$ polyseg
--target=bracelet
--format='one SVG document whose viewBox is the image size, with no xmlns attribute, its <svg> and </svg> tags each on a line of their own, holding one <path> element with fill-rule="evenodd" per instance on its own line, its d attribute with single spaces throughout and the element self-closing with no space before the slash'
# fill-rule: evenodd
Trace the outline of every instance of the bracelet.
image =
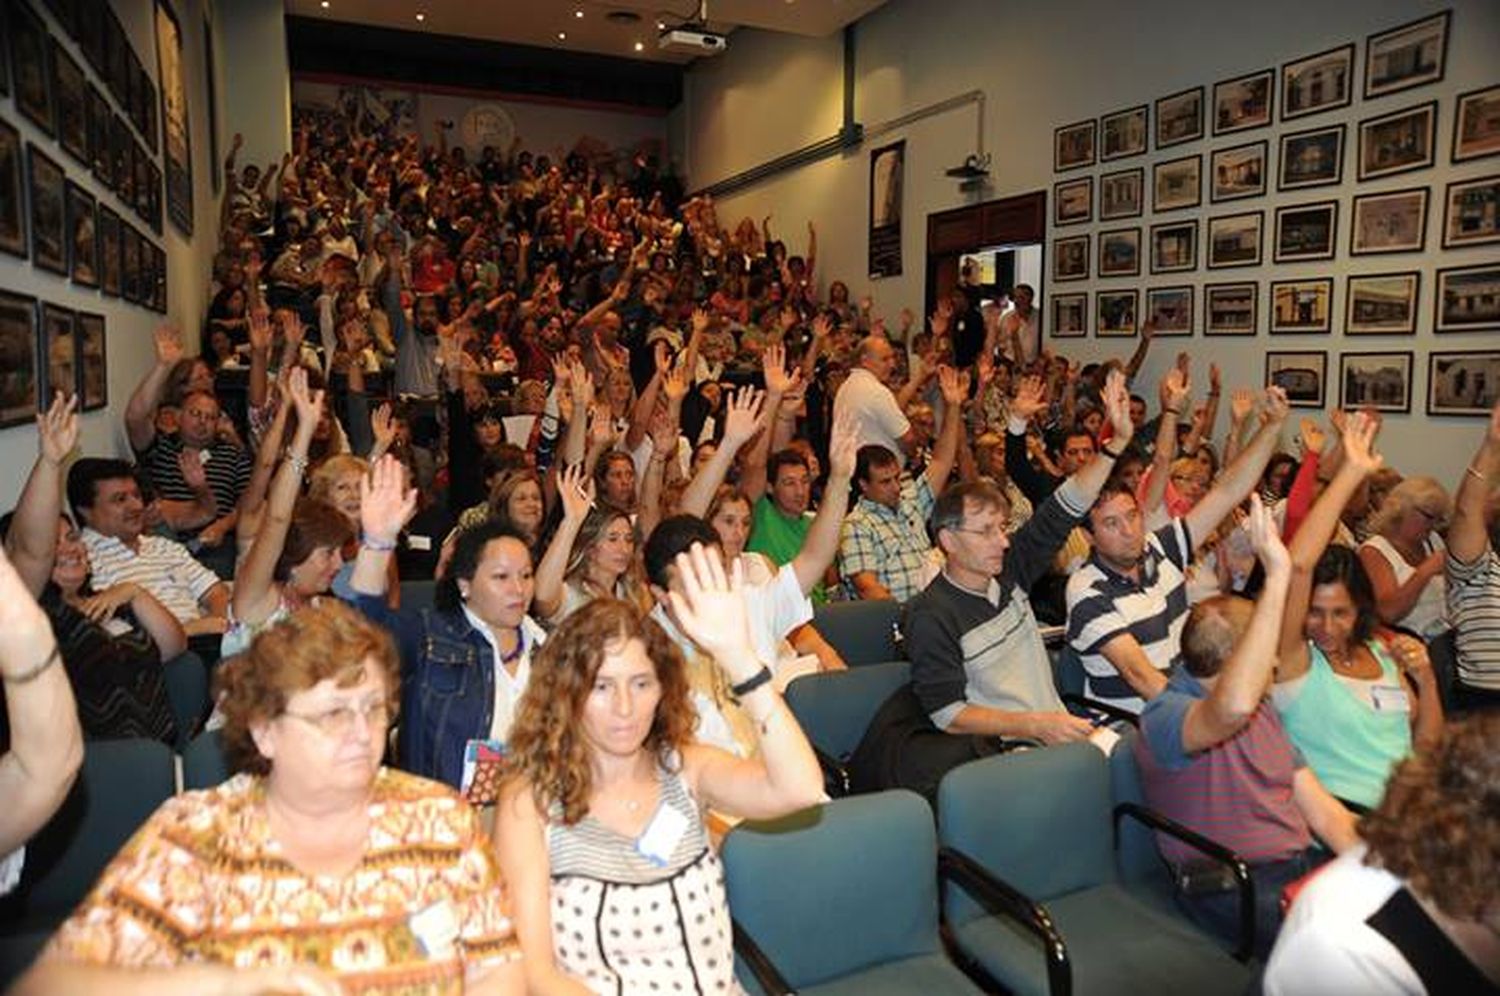
<svg viewBox="0 0 1500 996">
<path fill-rule="evenodd" d="M 1168 406 L 1163 408 L 1163 413 L 1169 413 L 1175 416 L 1180 417 L 1183 413 L 1183 409 L 1179 408 L 1173 408 Z"/>
<path fill-rule="evenodd" d="M 731 686 L 731 691 L 737 698 L 741 698 L 772 680 L 772 674 L 768 666 L 763 665 L 759 671 L 744 681 Z"/>
<path fill-rule="evenodd" d="M 1488 482 L 1488 477 L 1487 476 L 1474 469 L 1472 465 L 1466 466 L 1466 474 L 1471 475 L 1482 482 Z"/>
<path fill-rule="evenodd" d="M 38 678 L 51 667 L 60 661 L 60 647 L 54 642 L 53 648 L 47 658 L 40 664 L 27 671 L 15 675 L 7 674 L 3 675 L 4 682 L 11 684 L 23 684 L 28 683 Z M 769 671 L 765 676 L 769 677 Z"/>
<path fill-rule="evenodd" d="M 388 541 L 380 540 L 367 536 L 360 541 L 362 546 L 376 552 L 391 552 L 397 550 L 397 543 L 394 541 Z"/>
<path fill-rule="evenodd" d="M 310 462 L 305 456 L 289 453 L 285 458 L 287 463 L 292 467 L 299 477 L 304 475 Z"/>
<path fill-rule="evenodd" d="M 1124 455 L 1124 451 L 1116 452 L 1109 450 L 1107 446 L 1102 446 L 1098 452 L 1112 461 L 1118 461 Z"/>
</svg>

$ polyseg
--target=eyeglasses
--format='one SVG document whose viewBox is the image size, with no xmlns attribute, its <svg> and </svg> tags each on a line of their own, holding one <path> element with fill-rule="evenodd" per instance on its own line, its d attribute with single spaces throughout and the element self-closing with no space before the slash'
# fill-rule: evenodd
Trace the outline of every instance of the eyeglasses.
<svg viewBox="0 0 1500 996">
<path fill-rule="evenodd" d="M 340 739 L 355 729 L 356 719 L 362 717 L 369 727 L 384 726 L 388 720 L 389 708 L 383 700 L 364 703 L 352 703 L 313 713 L 302 713 L 286 710 L 283 715 L 299 720 L 312 726 L 330 738 Z"/>
<path fill-rule="evenodd" d="M 964 527 L 954 527 L 953 531 L 973 534 L 991 540 L 1007 535 L 1003 524 L 993 524 L 984 528 Z"/>
</svg>

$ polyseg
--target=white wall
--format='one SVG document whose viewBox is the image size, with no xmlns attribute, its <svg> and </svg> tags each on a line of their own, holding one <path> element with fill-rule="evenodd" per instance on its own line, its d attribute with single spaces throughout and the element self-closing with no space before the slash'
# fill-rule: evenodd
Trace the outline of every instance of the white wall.
<svg viewBox="0 0 1500 996">
<path fill-rule="evenodd" d="M 174 0 L 182 34 L 182 57 L 187 83 L 194 182 L 194 238 L 186 238 L 166 219 L 162 236 L 153 235 L 112 193 L 104 192 L 91 174 L 15 109 L 13 98 L 0 98 L 0 116 L 20 130 L 24 141 L 35 141 L 75 179 L 165 249 L 168 263 L 168 318 L 189 332 L 186 340 L 194 344 L 208 301 L 212 247 L 216 238 L 217 208 L 211 187 L 203 39 L 204 0 Z M 162 318 L 147 309 L 71 283 L 65 278 L 34 267 L 28 262 L 0 253 L 0 288 L 32 296 L 71 309 L 100 313 L 106 317 L 109 407 L 82 416 L 81 451 L 91 455 L 128 454 L 121 419 L 131 389 L 153 362 L 152 332 Z M 36 454 L 35 428 L 23 425 L 0 431 L 0 510 L 12 507 Z M 152 0 L 111 0 L 126 35 L 154 83 L 158 79 Z M 75 44 L 53 21 L 44 4 L 34 4 L 53 34 L 84 69 L 86 77 L 98 85 L 99 80 Z"/>
<path fill-rule="evenodd" d="M 1273 177 L 1266 197 L 1215 205 L 1165 215 L 1124 221 L 1068 227 L 1062 235 L 1140 224 L 1144 237 L 1153 221 L 1199 217 L 1201 243 L 1207 216 L 1265 209 L 1269 236 L 1275 205 L 1338 199 L 1338 250 L 1334 261 L 1273 267 L 1268 244 L 1263 267 L 1207 271 L 1190 273 L 1045 286 L 1042 305 L 1053 290 L 1095 290 L 1245 280 L 1260 282 L 1261 334 L 1253 339 L 1165 339 L 1153 353 L 1141 384 L 1149 387 L 1180 347 L 1200 361 L 1217 360 L 1231 384 L 1260 383 L 1266 350 L 1329 350 L 1329 400 L 1336 404 L 1338 351 L 1415 350 L 1413 415 L 1389 417 L 1381 442 L 1392 463 L 1409 473 L 1433 473 L 1453 485 L 1479 436 L 1480 420 L 1425 417 L 1427 350 L 1500 348 L 1500 333 L 1433 336 L 1433 275 L 1436 267 L 1493 261 L 1495 247 L 1440 251 L 1444 188 L 1450 180 L 1494 174 L 1496 158 L 1448 166 L 1456 94 L 1500 82 L 1500 5 L 1491 0 L 1270 0 L 1257 4 L 1202 3 L 1197 0 L 1014 0 L 1002 6 L 980 0 L 893 0 L 857 24 L 856 117 L 866 128 L 975 88 L 985 91 L 984 128 L 993 181 L 984 193 L 965 198 L 942 172 L 975 150 L 976 113 L 971 105 L 927 119 L 866 144 L 907 138 L 903 275 L 867 283 L 868 146 L 721 199 L 721 222 L 773 213 L 773 228 L 798 251 L 808 218 L 818 223 L 820 278 L 848 280 L 857 296 L 866 284 L 886 314 L 924 301 L 926 215 L 972 202 L 1041 190 L 1052 191 L 1052 129 L 1174 93 L 1266 68 L 1353 41 L 1362 61 L 1367 35 L 1443 9 L 1454 10 L 1445 77 L 1438 83 L 1364 103 L 1357 89 L 1350 108 L 1064 174 L 1066 178 L 1144 165 L 1149 188 L 1152 162 L 1268 138 L 1274 166 L 1278 134 L 1339 121 L 1349 122 L 1343 185 L 1277 195 Z M 744 30 L 734 33 L 727 53 L 695 65 L 688 74 L 684 108 L 674 118 L 673 137 L 693 188 L 708 185 L 787 150 L 834 133 L 842 74 L 842 47 L 837 35 L 817 42 Z M 1341 327 L 1346 275 L 1412 269 L 1423 271 L 1416 337 L 1270 336 L 1265 332 L 1270 279 L 1335 276 L 1334 329 Z M 1439 98 L 1436 167 L 1357 185 L 1354 160 L 1358 119 Z M 1424 253 L 1349 258 L 1348 239 L 1353 194 L 1415 186 L 1430 186 L 1432 199 Z M 1083 360 L 1117 354 L 1133 344 L 1089 339 L 1056 342 Z M 796 90 L 784 85 L 794 66 Z"/>
<path fill-rule="evenodd" d="M 237 131 L 244 136 L 245 144 L 238 161 L 239 165 L 255 162 L 264 169 L 267 163 L 279 160 L 291 147 L 291 93 L 285 23 L 285 6 L 282 0 L 220 0 L 215 28 L 219 36 L 219 88 L 222 127 L 221 154 L 227 154 L 229 141 Z"/>
</svg>

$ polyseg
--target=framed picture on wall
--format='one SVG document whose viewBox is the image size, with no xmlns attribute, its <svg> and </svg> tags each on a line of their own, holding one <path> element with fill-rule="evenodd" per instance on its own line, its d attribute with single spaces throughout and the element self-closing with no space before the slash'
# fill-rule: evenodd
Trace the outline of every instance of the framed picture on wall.
<svg viewBox="0 0 1500 996">
<path fill-rule="evenodd" d="M 110 5 L 106 4 L 104 8 L 104 49 L 106 66 L 101 78 L 120 107 L 128 107 L 128 55 L 129 45 L 122 26 Z"/>
<path fill-rule="evenodd" d="M 5 39 L 0 42 L 0 96 L 7 96 L 11 93 L 10 78 L 10 56 L 9 45 L 11 34 L 6 25 L 6 4 L 0 2 L 0 35 Z"/>
<path fill-rule="evenodd" d="M 1419 251 L 1423 248 L 1428 207 L 1429 190 L 1426 186 L 1377 194 L 1358 195 L 1353 199 L 1350 255 L 1359 255 Z"/>
<path fill-rule="evenodd" d="M 1284 121 L 1349 105 L 1352 98 L 1354 47 L 1352 43 L 1284 64 L 1281 71 L 1282 89 L 1281 116 Z"/>
<path fill-rule="evenodd" d="M 1058 172 L 1094 165 L 1096 158 L 1096 121 L 1092 119 L 1055 129 L 1054 144 L 1054 169 Z"/>
<path fill-rule="evenodd" d="M 1153 168 L 1153 211 L 1160 212 L 1195 207 L 1201 203 L 1201 156 L 1197 154 L 1155 164 Z"/>
<path fill-rule="evenodd" d="M 1108 161 L 1142 154 L 1147 150 L 1148 132 L 1148 108 L 1144 105 L 1104 116 L 1100 120 L 1100 162 Z"/>
<path fill-rule="evenodd" d="M 1205 335 L 1256 335 L 1258 328 L 1258 283 L 1254 281 L 1208 284 L 1204 286 L 1204 297 Z"/>
<path fill-rule="evenodd" d="M 156 282 L 155 269 L 154 244 L 141 232 L 140 237 L 140 270 L 138 288 L 138 303 L 144 307 L 151 308 L 153 304 L 155 283 Z"/>
<path fill-rule="evenodd" d="M 79 401 L 82 411 L 94 411 L 108 406 L 108 395 L 106 324 L 104 316 L 99 314 L 78 312 L 77 319 L 80 359 Z"/>
<path fill-rule="evenodd" d="M 1445 268 L 1437 270 L 1435 300 L 1436 316 L 1433 330 L 1440 333 L 1492 330 L 1500 327 L 1500 293 L 1496 292 L 1500 284 L 1500 264 L 1484 264 L 1475 266 Z"/>
<path fill-rule="evenodd" d="M 1409 351 L 1392 352 L 1345 352 L 1340 355 L 1339 408 L 1346 411 L 1362 408 L 1372 408 L 1380 412 L 1404 414 L 1410 412 L 1413 353 Z"/>
<path fill-rule="evenodd" d="M 100 249 L 100 288 L 106 296 L 118 297 L 121 293 L 122 269 L 121 221 L 117 213 L 111 208 L 101 203 L 98 210 L 99 241 Z"/>
<path fill-rule="evenodd" d="M 1426 409 L 1427 415 L 1465 415 L 1488 416 L 1500 396 L 1500 351 L 1435 351 L 1428 354 L 1428 391 Z"/>
<path fill-rule="evenodd" d="M 32 421 L 38 409 L 37 357 L 38 327 L 37 298 L 0 290 L 0 369 L 6 370 L 6 376 L 0 378 L 0 428 Z"/>
<path fill-rule="evenodd" d="M 1128 291 L 1102 291 L 1096 293 L 1097 312 L 1096 319 L 1096 337 L 1125 337 L 1137 335 L 1137 319 L 1138 293 L 1134 290 Z"/>
<path fill-rule="evenodd" d="M 1197 268 L 1198 221 L 1194 220 L 1150 226 L 1150 247 L 1151 251 L 1150 268 L 1153 274 L 1188 271 Z"/>
<path fill-rule="evenodd" d="M 1346 311 L 1345 334 L 1415 335 L 1420 278 L 1419 271 L 1348 276 L 1346 287 Z"/>
<path fill-rule="evenodd" d="M 1099 232 L 1099 258 L 1098 277 L 1125 276 L 1137 276 L 1140 272 L 1140 250 L 1141 228 L 1126 228 Z"/>
<path fill-rule="evenodd" d="M 75 315 L 73 311 L 50 303 L 43 303 L 41 307 L 41 348 L 43 379 L 40 389 L 40 397 L 48 403 L 56 391 L 74 393 L 77 389 L 78 365 L 78 351 L 75 330 Z"/>
<path fill-rule="evenodd" d="M 1334 280 L 1330 278 L 1273 281 L 1270 285 L 1270 308 L 1269 331 L 1274 334 L 1317 334 L 1331 332 L 1331 311 Z"/>
<path fill-rule="evenodd" d="M 1156 147 L 1160 149 L 1200 139 L 1204 136 L 1204 110 L 1205 88 L 1200 86 L 1158 99 L 1155 103 L 1156 129 Z"/>
<path fill-rule="evenodd" d="M 21 137 L 18 129 L 6 122 L 0 120 L 0 251 L 24 258 L 28 255 L 28 236 Z"/>
<path fill-rule="evenodd" d="M 1454 182 L 1447 185 L 1443 243 L 1444 249 L 1489 244 L 1500 240 L 1500 174 L 1471 180 Z"/>
<path fill-rule="evenodd" d="M 105 5 L 97 3 L 86 3 L 85 10 L 79 20 L 79 29 L 76 36 L 81 53 L 100 79 L 106 78 L 107 66 L 105 51 L 105 21 L 98 8 Z"/>
<path fill-rule="evenodd" d="M 1274 257 L 1275 263 L 1330 259 L 1334 256 L 1338 204 L 1335 200 L 1308 204 L 1292 205 L 1277 208 L 1275 214 L 1275 233 L 1276 237 Z"/>
<path fill-rule="evenodd" d="M 49 35 L 41 18 L 26 3 L 8 3 L 9 54 L 14 83 L 14 97 L 17 110 L 50 137 L 54 133 L 54 97 L 49 60 Z"/>
<path fill-rule="evenodd" d="M 166 254 L 164 248 L 158 245 L 152 245 L 151 249 L 153 258 L 153 274 L 154 278 L 151 288 L 149 304 L 153 311 L 163 315 L 167 314 L 168 284 L 168 275 Z"/>
<path fill-rule="evenodd" d="M 37 267 L 64 275 L 68 273 L 65 204 L 65 174 L 62 168 L 33 143 L 27 144 L 30 199 L 30 224 L 32 239 L 32 261 Z"/>
<path fill-rule="evenodd" d="M 1219 202 L 1263 195 L 1266 191 L 1268 141 L 1261 141 L 1214 151 L 1211 158 L 1211 182 L 1210 201 Z"/>
<path fill-rule="evenodd" d="M 1056 239 L 1053 243 L 1053 280 L 1062 282 L 1086 279 L 1089 275 L 1089 263 L 1090 235 L 1084 235 Z"/>
<path fill-rule="evenodd" d="M 1276 73 L 1275 69 L 1268 69 L 1214 84 L 1214 136 L 1266 126 L 1271 124 Z"/>
<path fill-rule="evenodd" d="M 111 116 L 110 135 L 110 152 L 113 163 L 112 172 L 114 182 L 113 189 L 124 206 L 132 206 L 134 202 L 134 167 L 132 158 L 134 147 L 134 142 L 130 135 L 129 128 L 123 117 L 114 112 Z"/>
<path fill-rule="evenodd" d="M 51 59 L 56 109 L 57 137 L 64 150 L 85 166 L 90 166 L 88 146 L 87 113 L 87 85 L 84 71 L 54 37 L 51 41 Z"/>
<path fill-rule="evenodd" d="M 1323 408 L 1325 404 L 1327 361 L 1327 353 L 1323 351 L 1279 351 L 1266 353 L 1265 380 L 1267 384 L 1281 387 L 1285 392 L 1289 403 L 1292 407 Z"/>
<path fill-rule="evenodd" d="M 1460 94 L 1457 101 L 1451 159 L 1457 162 L 1500 154 L 1500 85 Z"/>
<path fill-rule="evenodd" d="M 147 180 L 146 185 L 145 220 L 155 234 L 160 235 L 163 230 L 163 180 L 161 168 L 147 158 L 146 163 Z"/>
<path fill-rule="evenodd" d="M 89 165 L 93 175 L 105 189 L 111 189 L 113 185 L 109 127 L 111 111 L 103 92 L 89 83 L 85 102 L 88 135 Z"/>
<path fill-rule="evenodd" d="M 165 214 L 183 235 L 192 236 L 194 228 L 193 174 L 188 96 L 184 65 L 181 27 L 168 0 L 155 0 L 154 33 L 156 41 L 158 74 L 161 90 L 161 118 L 163 134 L 163 159 L 165 175 Z"/>
<path fill-rule="evenodd" d="M 1260 265 L 1262 257 L 1263 227 L 1264 215 L 1260 210 L 1241 214 L 1222 216 L 1209 219 L 1207 229 L 1207 268 L 1214 269 Z"/>
<path fill-rule="evenodd" d="M 1143 212 L 1143 196 L 1144 168 L 1136 168 L 1102 175 L 1099 180 L 1100 198 L 1100 221 L 1141 216 Z"/>
<path fill-rule="evenodd" d="M 141 271 L 141 241 L 139 233 L 129 222 L 122 219 L 121 224 L 122 267 L 121 296 L 126 300 L 133 303 L 141 303 L 140 285 Z"/>
<path fill-rule="evenodd" d="M 94 196 L 78 184 L 68 180 L 66 187 L 66 222 L 69 241 L 70 278 L 76 284 L 86 287 L 97 287 L 99 283 L 99 267 L 96 210 L 96 202 Z"/>
<path fill-rule="evenodd" d="M 75 6 L 75 0 L 45 0 L 46 4 L 62 29 L 70 36 L 76 34 L 78 17 L 79 13 Z"/>
<path fill-rule="evenodd" d="M 1052 295 L 1051 338 L 1075 338 L 1087 336 L 1088 306 L 1088 294 L 1084 292 Z"/>
<path fill-rule="evenodd" d="M 1360 126 L 1358 181 L 1363 181 L 1432 166 L 1435 160 L 1435 126 L 1438 104 L 1434 101 L 1429 103 L 1361 121 Z"/>
<path fill-rule="evenodd" d="M 1084 177 L 1078 179 L 1054 183 L 1054 225 L 1061 226 L 1089 222 L 1093 216 L 1093 177 Z"/>
<path fill-rule="evenodd" d="M 1189 286 L 1153 287 L 1146 291 L 1146 322 L 1151 324 L 1156 336 L 1191 336 L 1193 329 L 1193 318 L 1195 289 Z"/>
<path fill-rule="evenodd" d="M 1345 125 L 1339 125 L 1281 135 L 1280 141 L 1278 190 L 1297 189 L 1342 183 Z"/>
<path fill-rule="evenodd" d="M 1444 74 L 1446 50 L 1451 11 L 1444 12 L 1371 35 L 1366 42 L 1366 60 L 1363 95 L 1365 100 L 1441 80 Z"/>
</svg>

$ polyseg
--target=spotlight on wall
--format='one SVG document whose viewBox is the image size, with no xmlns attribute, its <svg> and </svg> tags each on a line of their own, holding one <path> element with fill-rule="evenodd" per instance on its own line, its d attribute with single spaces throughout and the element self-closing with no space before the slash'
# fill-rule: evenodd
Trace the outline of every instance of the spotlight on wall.
<svg viewBox="0 0 1500 996">
<path fill-rule="evenodd" d="M 947 169 L 945 175 L 959 180 L 964 188 L 982 183 L 989 175 L 990 155 L 974 153 L 967 156 L 962 165 Z"/>
</svg>

